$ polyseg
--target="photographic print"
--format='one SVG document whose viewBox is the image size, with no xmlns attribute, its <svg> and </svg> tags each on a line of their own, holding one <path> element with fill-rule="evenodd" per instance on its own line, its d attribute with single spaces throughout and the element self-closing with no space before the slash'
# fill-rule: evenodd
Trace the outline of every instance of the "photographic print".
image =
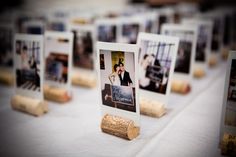
<svg viewBox="0 0 236 157">
<path fill-rule="evenodd" d="M 231 64 L 229 80 L 229 85 L 228 89 L 227 102 L 226 101 L 227 105 L 226 111 L 225 124 L 227 125 L 236 127 L 236 59 L 233 59 Z"/>
<path fill-rule="evenodd" d="M 8 68 L 12 68 L 13 66 L 13 36 L 14 34 L 13 29 L 13 25 L 11 28 L 11 25 L 0 25 L 0 41 L 1 39 L 0 46 L 0 51 L 1 49 L 0 58 L 0 67 Z"/>
<path fill-rule="evenodd" d="M 115 25 L 99 25 L 98 28 L 98 41 L 109 42 L 116 42 L 117 40 L 117 26 Z"/>
<path fill-rule="evenodd" d="M 230 133 L 235 133 L 236 129 L 236 53 L 235 51 L 231 51 L 229 54 L 227 64 L 227 68 L 225 81 L 224 92 L 223 103 L 222 110 L 221 121 L 220 138 L 222 137 L 225 132 Z"/>
<path fill-rule="evenodd" d="M 174 72 L 186 75 L 191 75 L 192 71 L 192 66 L 195 56 L 196 45 L 197 39 L 197 27 L 190 27 L 187 25 L 164 24 L 162 28 L 162 34 L 174 36 L 179 37 L 180 41 L 175 64 L 175 68 Z"/>
<path fill-rule="evenodd" d="M 74 39 L 73 58 L 73 66 L 77 68 L 82 68 L 88 70 L 93 70 L 94 68 L 94 60 L 95 56 L 94 51 L 94 31 L 92 26 L 90 27 L 83 26 L 80 26 L 76 27 L 72 27 L 72 29 L 71 29 L 74 34 Z"/>
<path fill-rule="evenodd" d="M 16 34 L 15 36 L 14 45 L 15 43 L 14 50 L 14 63 L 15 79 L 15 83 L 16 93 L 21 95 L 39 98 L 43 98 L 42 92 L 43 76 L 43 71 L 42 73 L 43 67 L 42 57 L 43 55 L 43 37 L 40 35 L 32 35 Z"/>
<path fill-rule="evenodd" d="M 140 26 L 138 23 L 130 23 L 126 24 L 123 24 L 121 30 L 122 28 L 122 40 L 121 42 L 123 43 L 136 44 L 137 37 L 139 32 Z"/>
<path fill-rule="evenodd" d="M 167 103 L 167 97 L 170 92 L 170 81 L 172 77 L 174 70 L 176 56 L 178 48 L 179 40 L 177 37 L 145 33 L 139 33 L 138 38 L 138 45 L 140 49 L 139 54 L 139 81 L 140 95 L 143 97 L 159 101 L 163 103 Z"/>
<path fill-rule="evenodd" d="M 49 85 L 60 86 L 70 88 L 70 71 L 72 63 L 72 50 L 73 38 L 73 34 L 68 32 L 67 33 L 61 32 L 54 32 L 49 31 L 45 32 L 45 53 L 44 58 L 45 56 L 45 80 Z"/>
<path fill-rule="evenodd" d="M 38 35 L 43 34 L 45 30 L 45 25 L 44 21 L 40 20 L 30 20 L 23 23 L 23 32 L 27 34 L 31 34 Z"/>
<path fill-rule="evenodd" d="M 99 72 L 101 96 L 101 101 L 103 112 L 107 113 L 111 113 L 116 115 L 125 116 L 137 122 L 137 112 L 139 115 L 139 107 L 136 101 L 137 96 L 136 73 L 136 69 L 135 62 L 137 62 L 137 58 L 135 59 L 138 48 L 134 45 L 126 44 L 112 43 L 108 43 L 98 42 L 98 48 L 99 64 L 102 65 Z"/>
</svg>

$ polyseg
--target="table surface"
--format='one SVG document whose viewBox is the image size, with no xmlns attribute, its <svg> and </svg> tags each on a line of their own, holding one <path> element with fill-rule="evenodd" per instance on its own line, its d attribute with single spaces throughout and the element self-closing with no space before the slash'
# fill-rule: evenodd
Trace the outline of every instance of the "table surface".
<svg viewBox="0 0 236 157">
<path fill-rule="evenodd" d="M 60 104 L 49 102 L 49 113 L 40 117 L 36 117 L 20 112 L 12 110 L 10 106 L 10 99 L 14 92 L 12 88 L 1 86 L 0 91 L 0 156 L 3 154 L 9 156 L 25 157 L 30 156 L 38 157 L 45 156 L 67 156 L 71 157 L 76 156 L 139 156 L 143 157 L 148 156 L 174 157 L 178 156 L 185 157 L 215 157 L 220 156 L 220 151 L 218 148 L 221 113 L 225 78 L 226 64 L 222 63 L 215 68 L 208 70 L 205 78 L 192 80 L 192 92 L 186 95 L 170 94 L 169 101 L 167 105 L 167 114 L 159 119 L 141 115 L 141 133 L 136 139 L 129 141 L 101 132 L 100 128 L 101 114 L 99 106 L 99 95 L 98 89 L 87 89 L 80 87 L 72 87 L 73 93 L 73 100 L 65 104 Z"/>
</svg>

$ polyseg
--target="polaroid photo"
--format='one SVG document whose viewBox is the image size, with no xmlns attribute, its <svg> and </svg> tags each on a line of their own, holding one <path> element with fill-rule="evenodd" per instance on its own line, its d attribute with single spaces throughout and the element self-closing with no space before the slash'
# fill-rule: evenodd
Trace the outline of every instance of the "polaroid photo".
<svg viewBox="0 0 236 157">
<path fill-rule="evenodd" d="M 196 47 L 196 51 L 194 67 L 196 68 L 207 69 L 208 65 L 208 60 L 209 62 L 210 57 L 212 34 L 213 22 L 209 20 L 205 20 L 196 18 L 194 19 L 186 18 L 181 21 L 183 24 L 187 24 L 191 25 L 191 27 L 195 25 L 198 27 L 197 43 Z"/>
<path fill-rule="evenodd" d="M 118 22 L 117 18 L 106 18 L 102 19 L 97 19 L 95 22 L 96 27 L 97 37 L 96 36 L 97 41 L 104 42 L 117 42 L 118 40 L 118 28 L 119 20 Z"/>
<path fill-rule="evenodd" d="M 191 82 L 191 79 L 193 75 L 193 67 L 195 56 L 198 29 L 197 26 L 193 27 L 195 26 L 189 27 L 188 25 L 178 24 L 166 24 L 162 25 L 161 33 L 165 35 L 167 35 L 179 37 L 179 45 L 176 60 L 175 65 L 174 74 L 173 78 L 176 79 L 180 80 L 189 81 Z"/>
<path fill-rule="evenodd" d="M 138 62 L 139 66 L 139 82 L 140 96 L 142 96 L 149 99 L 158 101 L 164 103 L 162 104 L 167 104 L 171 86 L 171 81 L 174 70 L 176 57 L 178 49 L 179 42 L 179 38 L 170 36 L 160 35 L 145 33 L 139 33 L 138 38 L 137 44 L 140 48 Z"/>
<path fill-rule="evenodd" d="M 222 138 L 224 133 L 228 133 L 235 134 L 236 132 L 236 53 L 235 51 L 231 51 L 228 58 L 227 65 L 226 78 L 224 92 L 223 102 L 222 111 L 221 122 L 220 137 L 220 141 Z"/>
<path fill-rule="evenodd" d="M 60 32 L 46 31 L 45 34 L 45 51 L 44 55 L 45 63 L 45 73 L 44 77 L 45 79 L 45 83 L 49 85 L 54 87 L 67 89 L 67 91 L 70 91 L 71 87 L 71 74 L 72 60 L 73 40 L 73 34 L 69 32 Z"/>
<path fill-rule="evenodd" d="M 98 71 L 99 79 L 100 99 L 101 109 L 103 115 L 108 114 L 114 115 L 126 118 L 133 120 L 136 126 L 140 125 L 139 119 L 140 117 L 140 112 L 138 100 L 138 73 L 137 69 L 138 59 L 138 46 L 129 44 L 116 43 L 112 43 L 98 42 L 97 45 L 97 53 L 99 60 L 98 65 L 100 68 Z"/>
<path fill-rule="evenodd" d="M 118 42 L 123 43 L 132 44 L 136 44 L 139 31 L 140 32 L 144 32 L 145 30 L 145 19 L 141 16 L 130 16 L 128 17 L 123 17 L 119 18 L 120 24 L 118 28 Z"/>
<path fill-rule="evenodd" d="M 40 20 L 30 20 L 23 23 L 23 33 L 35 35 L 39 35 L 44 34 L 44 33 L 46 26 L 44 21 Z"/>
<path fill-rule="evenodd" d="M 50 12 L 47 17 L 47 30 L 54 31 L 56 31 L 63 32 L 68 30 L 68 28 L 67 24 L 69 23 L 67 17 L 68 19 L 68 13 L 64 12 L 66 11 L 61 11 L 55 10 L 51 12 Z"/>
<path fill-rule="evenodd" d="M 29 97 L 35 98 L 43 100 L 43 68 L 44 70 L 43 55 L 44 48 L 43 41 L 43 36 L 41 35 L 16 34 L 15 34 L 14 43 L 14 49 L 13 53 L 14 57 L 14 62 L 15 84 L 15 88 L 16 94 L 24 96 Z"/>
<path fill-rule="evenodd" d="M 96 67 L 95 66 L 95 62 L 96 56 L 95 51 L 96 53 L 95 46 L 95 42 L 96 34 L 95 29 L 96 29 L 94 25 L 80 25 L 76 24 L 78 25 L 71 25 L 69 26 L 69 30 L 74 34 L 74 38 L 73 55 L 73 71 L 82 72 L 94 72 Z"/>
<path fill-rule="evenodd" d="M 149 33 L 157 33 L 158 21 L 157 22 L 158 18 L 157 19 L 158 15 L 157 12 L 151 11 L 147 12 L 145 12 L 137 15 L 139 16 L 143 16 L 144 22 L 144 32 Z"/>
<path fill-rule="evenodd" d="M 9 23 L 1 23 L 0 26 L 0 51 L 1 49 L 0 57 L 0 69 L 2 69 L 13 72 L 13 49 L 14 31 L 14 25 Z"/>
</svg>

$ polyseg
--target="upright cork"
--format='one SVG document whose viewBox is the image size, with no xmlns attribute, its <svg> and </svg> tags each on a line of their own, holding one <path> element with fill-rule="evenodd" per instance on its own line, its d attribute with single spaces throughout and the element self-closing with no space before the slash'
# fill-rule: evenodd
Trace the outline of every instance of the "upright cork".
<svg viewBox="0 0 236 157">
<path fill-rule="evenodd" d="M 164 104 L 157 101 L 151 100 L 144 98 L 140 98 L 140 110 L 141 114 L 153 117 L 155 117 L 159 118 L 163 116 L 166 112 L 165 106 Z"/>
<path fill-rule="evenodd" d="M 135 126 L 133 121 L 128 119 L 127 119 L 117 116 L 106 114 L 102 119 L 101 126 L 101 130 L 106 133 L 120 137 L 126 139 L 131 140 L 135 138 L 139 135 L 140 128 Z"/>
<path fill-rule="evenodd" d="M 71 100 L 71 97 L 66 89 L 59 88 L 47 86 L 48 85 L 44 85 L 44 95 L 45 99 L 61 103 L 69 102 L 67 101 Z"/>
<path fill-rule="evenodd" d="M 205 76 L 205 70 L 201 68 L 195 68 L 193 74 L 194 77 L 197 78 L 201 78 Z"/>
<path fill-rule="evenodd" d="M 233 135 L 226 133 L 223 136 L 223 138 L 220 145 L 221 149 L 221 154 L 224 155 L 232 156 L 236 156 L 236 135 Z"/>
<path fill-rule="evenodd" d="M 84 74 L 80 73 L 82 74 L 74 75 L 72 77 L 72 84 L 75 85 L 84 86 L 82 87 L 92 88 L 96 87 L 97 81 L 95 77 L 95 76 Z"/>
<path fill-rule="evenodd" d="M 189 83 L 185 81 L 179 80 L 172 80 L 171 87 L 171 91 L 177 93 L 182 94 L 186 94 L 190 92 L 191 91 L 191 87 Z"/>
<path fill-rule="evenodd" d="M 11 105 L 13 109 L 28 113 L 35 116 L 40 116 L 48 112 L 48 106 L 46 102 L 42 100 L 34 99 L 35 98 L 26 97 L 18 95 L 16 95 L 12 97 L 11 101 Z"/>
<path fill-rule="evenodd" d="M 12 74 L 5 70 L 1 70 L 0 75 L 0 83 L 11 86 L 14 84 L 14 78 L 13 74 Z"/>
</svg>

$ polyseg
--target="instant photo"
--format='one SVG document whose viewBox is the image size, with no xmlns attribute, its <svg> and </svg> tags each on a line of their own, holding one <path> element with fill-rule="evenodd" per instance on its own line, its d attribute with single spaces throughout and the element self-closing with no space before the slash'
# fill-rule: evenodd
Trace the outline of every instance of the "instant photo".
<svg viewBox="0 0 236 157">
<path fill-rule="evenodd" d="M 136 44 L 137 37 L 140 29 L 140 25 L 137 23 L 130 23 L 126 24 L 123 24 L 121 30 L 122 28 L 122 39 L 121 37 L 122 41 L 121 42 L 123 43 Z"/>
<path fill-rule="evenodd" d="M 16 84 L 17 88 L 32 91 L 40 91 L 40 80 L 42 79 L 40 76 L 40 71 L 42 70 L 40 64 L 42 64 L 40 58 L 40 54 L 42 47 L 40 47 L 40 42 L 36 41 L 20 40 L 16 40 L 15 44 L 15 48 L 16 52 L 15 53 L 15 66 L 16 72 L 15 70 L 16 76 Z"/>
<path fill-rule="evenodd" d="M 93 32 L 88 30 L 83 30 L 77 29 L 79 30 L 72 30 L 72 31 L 74 34 L 74 42 L 73 59 L 73 63 L 74 67 L 81 68 L 91 70 L 95 69 L 94 68 L 94 49 L 93 36 Z"/>
<path fill-rule="evenodd" d="M 228 91 L 226 106 L 225 121 L 225 125 L 236 127 L 236 59 L 233 59 L 231 65 L 229 80 Z"/>
<path fill-rule="evenodd" d="M 134 73 L 135 69 L 134 58 L 134 54 L 132 53 L 121 51 L 100 50 L 99 54 L 100 58 L 100 64 L 105 64 L 102 66 L 100 66 L 100 70 L 102 95 L 102 104 L 108 106 L 116 108 L 123 110 L 134 112 L 136 112 L 135 93 L 135 75 Z"/>
<path fill-rule="evenodd" d="M 173 43 L 161 42 L 157 42 L 149 40 L 141 40 L 140 44 L 141 46 L 141 51 L 139 57 L 139 86 L 140 88 L 145 90 L 163 94 L 166 94 L 167 85 L 168 83 L 168 79 L 172 61 L 171 59 L 173 55 L 174 51 L 173 51 L 176 45 Z"/>
</svg>

